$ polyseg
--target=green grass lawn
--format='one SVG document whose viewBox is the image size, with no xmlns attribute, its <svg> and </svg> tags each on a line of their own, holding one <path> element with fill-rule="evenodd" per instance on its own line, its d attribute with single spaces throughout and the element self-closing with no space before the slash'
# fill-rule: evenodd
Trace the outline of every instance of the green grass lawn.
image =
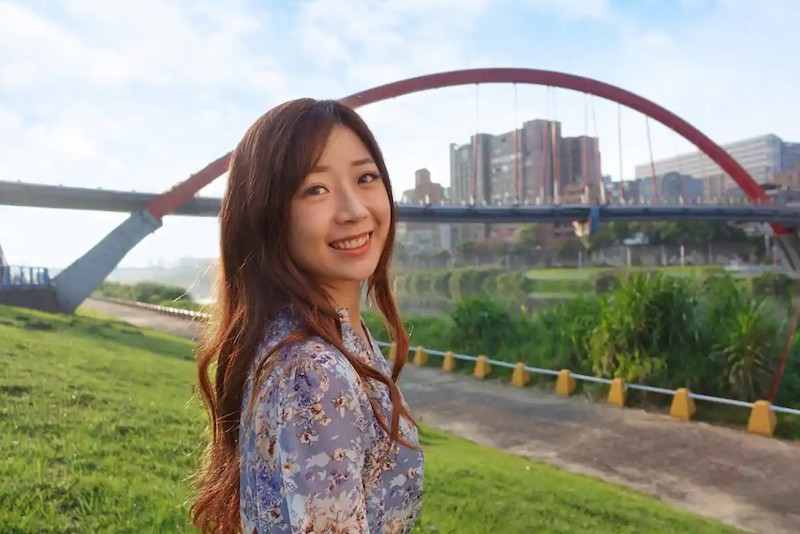
<svg viewBox="0 0 800 534">
<path fill-rule="evenodd" d="M 192 474 L 201 447 L 204 418 L 198 400 L 193 398 L 194 367 L 190 342 L 93 316 L 55 316 L 0 306 L 0 509 L 0 533 L 191 532 L 187 524 L 188 477 Z M 424 504 L 416 532 L 436 533 L 543 532 L 669 532 L 718 533 L 735 531 L 678 511 L 650 498 L 610 485 L 475 445 L 428 428 L 421 429 L 427 459 Z"/>
</svg>

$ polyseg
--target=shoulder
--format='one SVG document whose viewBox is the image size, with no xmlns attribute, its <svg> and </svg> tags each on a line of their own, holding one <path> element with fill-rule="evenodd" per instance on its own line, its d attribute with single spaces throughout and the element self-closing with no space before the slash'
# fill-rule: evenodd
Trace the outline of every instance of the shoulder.
<svg viewBox="0 0 800 534">
<path fill-rule="evenodd" d="M 271 328 L 263 343 L 258 357 L 253 367 L 253 373 L 260 366 L 259 362 L 266 357 L 264 373 L 259 376 L 258 388 L 262 394 L 286 392 L 287 390 L 316 389 L 329 386 L 332 382 L 340 389 L 362 390 L 361 379 L 343 353 L 333 345 L 316 336 L 293 341 L 273 351 L 275 347 L 281 344 L 291 332 L 280 328 Z"/>
<path fill-rule="evenodd" d="M 348 386 L 356 389 L 359 380 L 357 374 L 350 363 L 341 351 L 331 344 L 317 337 L 292 342 L 275 355 L 279 361 L 278 366 L 281 370 L 282 382 L 292 382 L 295 388 L 299 386 L 317 387 L 334 382 L 342 386 Z"/>
</svg>

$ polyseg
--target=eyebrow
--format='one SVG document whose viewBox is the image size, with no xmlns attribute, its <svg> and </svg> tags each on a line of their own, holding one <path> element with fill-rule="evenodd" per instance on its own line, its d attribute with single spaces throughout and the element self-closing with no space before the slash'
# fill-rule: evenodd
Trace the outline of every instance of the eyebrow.
<svg viewBox="0 0 800 534">
<path fill-rule="evenodd" d="M 374 160 L 370 157 L 367 157 L 351 161 L 351 167 L 357 167 L 369 164 L 375 164 Z M 321 165 L 317 165 L 312 169 L 311 173 L 326 172 L 330 170 L 330 166 Z"/>
</svg>

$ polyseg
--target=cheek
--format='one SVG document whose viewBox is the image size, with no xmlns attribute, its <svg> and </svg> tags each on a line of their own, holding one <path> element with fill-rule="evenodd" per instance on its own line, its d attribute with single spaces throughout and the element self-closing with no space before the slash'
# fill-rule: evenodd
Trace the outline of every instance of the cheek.
<svg viewBox="0 0 800 534">
<path fill-rule="evenodd" d="M 381 227 L 381 234 L 385 237 L 388 233 L 391 222 L 391 205 L 388 194 L 384 191 L 376 203 L 375 216 Z"/>
<path fill-rule="evenodd" d="M 310 245 L 320 238 L 315 223 L 315 219 L 313 215 L 313 210 L 302 209 L 304 207 L 293 207 L 289 222 L 289 229 L 288 233 L 289 243 L 289 251 L 294 261 L 300 264 L 304 264 L 308 263 L 307 258 L 311 249 Z"/>
</svg>

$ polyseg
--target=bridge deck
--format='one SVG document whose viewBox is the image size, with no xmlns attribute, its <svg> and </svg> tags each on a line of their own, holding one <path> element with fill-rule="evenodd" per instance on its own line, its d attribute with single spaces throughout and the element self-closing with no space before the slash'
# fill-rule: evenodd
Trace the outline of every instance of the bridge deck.
<svg viewBox="0 0 800 534">
<path fill-rule="evenodd" d="M 501 206 L 432 206 L 398 204 L 399 219 L 410 222 L 452 223 L 483 222 L 507 223 L 542 222 L 559 222 L 570 223 L 576 220 L 584 220 L 593 212 L 600 220 L 641 221 L 684 220 L 704 221 L 719 220 L 746 222 L 774 222 L 790 227 L 800 226 L 800 208 L 776 205 L 719 205 L 709 204 L 687 205 L 618 205 L 596 206 L 584 204 Z M 67 209 L 131 213 L 143 210 L 159 195 L 152 193 L 131 192 L 0 181 L 0 204 L 55 209 Z M 218 216 L 221 204 L 221 198 L 197 196 L 176 209 L 173 215 L 211 217 Z"/>
</svg>

